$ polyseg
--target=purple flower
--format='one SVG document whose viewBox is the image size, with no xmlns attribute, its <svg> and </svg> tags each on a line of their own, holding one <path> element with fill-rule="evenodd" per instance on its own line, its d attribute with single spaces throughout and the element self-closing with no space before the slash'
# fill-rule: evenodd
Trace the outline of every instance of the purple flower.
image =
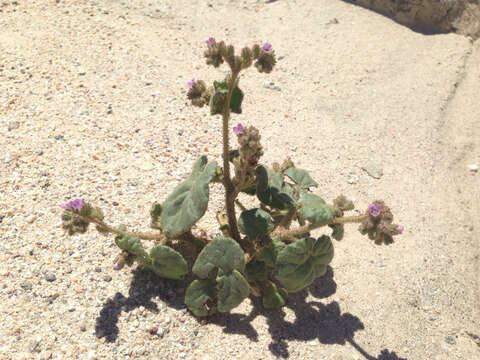
<svg viewBox="0 0 480 360">
<path fill-rule="evenodd" d="M 61 207 L 65 210 L 76 211 L 80 212 L 84 205 L 84 200 L 79 198 L 77 198 L 77 199 L 69 201 L 68 203 L 61 205 Z"/>
<path fill-rule="evenodd" d="M 404 230 L 404 226 L 400 225 L 398 225 L 397 228 L 398 233 L 401 234 L 402 234 Z"/>
<path fill-rule="evenodd" d="M 371 203 L 373 204 L 369 204 L 368 209 L 369 214 L 374 217 L 378 217 L 380 214 L 382 210 L 382 205 L 380 204 Z"/>
<path fill-rule="evenodd" d="M 215 38 L 211 37 L 209 39 L 204 42 L 206 43 L 208 47 L 211 47 L 216 46 L 216 42 Z"/>
<path fill-rule="evenodd" d="M 266 53 L 270 53 L 273 49 L 271 44 L 267 42 L 265 42 L 262 47 L 263 52 Z"/>
<path fill-rule="evenodd" d="M 186 86 L 189 89 L 193 88 L 196 85 L 195 80 L 193 77 L 191 80 L 187 81 Z"/>
<path fill-rule="evenodd" d="M 238 123 L 237 126 L 233 127 L 233 131 L 236 135 L 240 135 L 244 133 L 244 128 L 242 124 L 240 123 Z"/>
</svg>

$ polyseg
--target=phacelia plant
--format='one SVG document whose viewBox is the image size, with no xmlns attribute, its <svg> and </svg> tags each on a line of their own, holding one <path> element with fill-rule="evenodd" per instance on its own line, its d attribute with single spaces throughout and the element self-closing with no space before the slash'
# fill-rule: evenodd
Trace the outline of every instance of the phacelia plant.
<svg viewBox="0 0 480 360">
<path fill-rule="evenodd" d="M 192 79 L 187 82 L 187 96 L 193 105 L 200 107 L 208 106 L 212 115 L 220 114 L 223 121 L 223 167 L 202 155 L 194 164 L 190 175 L 161 203 L 153 203 L 150 213 L 150 226 L 156 232 L 148 233 L 129 232 L 124 225 L 114 227 L 105 223 L 102 210 L 78 198 L 63 205 L 63 228 L 71 235 L 86 232 L 90 223 L 94 223 L 99 232 L 116 234 L 115 243 L 121 250 L 112 269 L 117 270 L 135 263 L 154 272 L 161 277 L 172 279 L 183 279 L 191 270 L 196 277 L 186 289 L 185 304 L 196 316 L 206 316 L 216 312 L 229 312 L 251 294 L 261 296 L 265 309 L 284 306 L 289 292 L 300 291 L 324 274 L 334 255 L 332 239 L 343 240 L 345 223 L 360 223 L 359 232 L 365 234 L 377 244 L 391 244 L 394 236 L 402 233 L 404 227 L 394 224 L 392 212 L 381 200 L 373 201 L 361 216 L 344 216 L 355 207 L 352 202 L 341 194 L 330 204 L 311 190 L 319 185 L 306 170 L 296 168 L 291 160 L 273 164 L 270 168 L 259 163 L 264 152 L 258 128 L 239 124 L 232 128 L 239 144 L 235 149 L 230 149 L 230 113 L 241 113 L 244 94 L 239 85 L 239 74 L 253 65 L 260 73 L 270 73 L 276 64 L 275 53 L 270 43 L 245 47 L 236 56 L 234 47 L 211 38 L 206 41 L 207 48 L 204 54 L 207 64 L 216 67 L 226 63 L 230 70 L 224 79 L 215 82 L 209 88 L 203 80 Z M 213 181 L 223 184 L 225 191 L 225 208 L 217 214 L 221 236 L 210 239 L 204 233 L 192 230 L 206 212 L 209 199 L 209 186 Z M 258 199 L 258 206 L 247 210 L 237 198 L 242 192 Z M 314 238 L 310 231 L 325 226 L 331 227 L 331 235 Z M 152 240 L 155 245 L 147 252 L 141 240 Z"/>
</svg>

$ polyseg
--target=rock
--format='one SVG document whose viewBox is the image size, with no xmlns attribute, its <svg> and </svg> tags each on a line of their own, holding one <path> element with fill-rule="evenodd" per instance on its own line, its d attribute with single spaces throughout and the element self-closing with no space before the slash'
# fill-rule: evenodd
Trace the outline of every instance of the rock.
<svg viewBox="0 0 480 360">
<path fill-rule="evenodd" d="M 454 337 L 450 335 L 445 338 L 445 342 L 450 345 L 455 345 L 456 343 L 456 341 Z"/>
<path fill-rule="evenodd" d="M 477 172 L 478 170 L 478 165 L 476 164 L 470 164 L 469 166 L 468 164 L 468 169 L 472 172 Z"/>
<path fill-rule="evenodd" d="M 380 0 L 356 0 L 356 4 L 364 7 L 369 8 L 394 19 L 398 22 L 414 29 L 428 33 L 435 33 L 456 32 L 465 35 L 471 36 L 475 39 L 480 37 L 480 23 L 477 18 L 480 18 L 480 3 L 468 0 L 443 1 L 435 0 L 402 1 Z"/>
<path fill-rule="evenodd" d="M 17 121 L 13 121 L 8 123 L 8 131 L 11 131 L 19 128 L 20 127 L 20 123 Z"/>
<path fill-rule="evenodd" d="M 103 278 L 104 281 L 109 282 L 113 279 L 112 278 L 111 276 L 107 274 L 107 276 L 106 274 Z"/>
<path fill-rule="evenodd" d="M 64 139 L 64 135 L 59 134 L 61 135 L 57 135 L 53 138 L 55 138 L 55 140 L 63 140 Z"/>
<path fill-rule="evenodd" d="M 20 283 L 20 287 L 25 290 L 28 291 L 32 289 L 32 285 L 31 283 L 27 281 L 24 281 Z"/>
<path fill-rule="evenodd" d="M 281 91 L 281 89 L 278 85 L 277 87 L 274 82 L 264 82 L 263 85 L 263 87 L 270 90 Z"/>
<path fill-rule="evenodd" d="M 56 280 L 56 276 L 55 274 L 51 272 L 47 272 L 46 274 L 45 272 L 45 278 L 48 282 L 52 282 Z"/>
<path fill-rule="evenodd" d="M 31 353 L 40 352 L 40 345 L 41 341 L 38 339 L 34 339 L 36 340 L 31 341 L 29 345 L 29 350 Z"/>
<path fill-rule="evenodd" d="M 32 223 L 38 218 L 34 215 L 32 215 L 27 218 L 27 222 L 31 224 Z"/>
<path fill-rule="evenodd" d="M 383 170 L 381 166 L 376 163 L 369 161 L 366 165 L 362 167 L 363 170 L 367 172 L 367 174 L 374 178 L 379 179 L 383 176 Z"/>
</svg>

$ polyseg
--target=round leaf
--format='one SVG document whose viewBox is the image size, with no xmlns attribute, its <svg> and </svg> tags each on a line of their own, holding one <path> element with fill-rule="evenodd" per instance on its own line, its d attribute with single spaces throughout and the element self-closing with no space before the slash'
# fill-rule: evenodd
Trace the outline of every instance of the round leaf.
<svg viewBox="0 0 480 360">
<path fill-rule="evenodd" d="M 263 306 L 267 309 L 278 308 L 284 306 L 286 301 L 287 295 L 286 291 L 282 289 L 278 289 L 276 285 L 272 281 L 268 281 L 263 291 L 263 296 L 262 300 Z"/>
<path fill-rule="evenodd" d="M 288 176 L 293 182 L 303 188 L 313 187 L 317 187 L 318 183 L 312 179 L 308 172 L 304 170 L 293 167 L 290 167 L 284 171 L 284 174 Z"/>
<path fill-rule="evenodd" d="M 195 163 L 192 172 L 188 178 L 177 186 L 165 201 L 161 214 L 161 227 L 166 235 L 171 238 L 181 235 L 191 228 L 205 213 L 207 209 L 209 197 L 209 183 L 215 174 L 217 162 L 210 162 L 207 166 L 207 160 L 206 156 L 201 156 Z"/>
<path fill-rule="evenodd" d="M 273 225 L 270 217 L 268 213 L 258 208 L 247 210 L 242 212 L 239 219 L 238 224 L 241 232 L 247 235 L 250 240 L 254 240 L 270 233 L 273 229 Z"/>
<path fill-rule="evenodd" d="M 299 200 L 301 204 L 300 213 L 309 221 L 314 224 L 329 223 L 333 218 L 333 209 L 325 203 L 325 201 L 319 196 L 306 191 L 301 191 Z"/>
<path fill-rule="evenodd" d="M 209 300 L 213 300 L 216 296 L 216 292 L 215 281 L 209 280 L 194 280 L 189 286 L 186 291 L 185 298 L 185 303 L 190 310 L 197 316 L 205 316 L 209 315 L 213 311 L 210 309 L 206 305 Z"/>
<path fill-rule="evenodd" d="M 326 271 L 327 264 L 330 263 L 334 255 L 333 246 L 329 237 L 324 235 L 316 241 L 312 238 L 306 238 L 298 240 L 290 244 L 280 251 L 277 257 L 275 272 L 275 276 L 289 292 L 296 292 L 306 287 L 317 277 L 323 275 Z"/>
<path fill-rule="evenodd" d="M 255 261 L 251 261 L 246 265 L 245 272 L 245 277 L 248 281 L 249 282 L 259 281 L 263 281 L 267 280 L 268 277 L 266 265 L 263 261 L 257 261 L 253 260 Z"/>
<path fill-rule="evenodd" d="M 230 273 L 235 269 L 242 273 L 245 271 L 245 263 L 244 252 L 236 241 L 230 238 L 218 237 L 205 246 L 197 258 L 192 270 L 198 276 L 203 279 L 207 278 L 212 270 L 217 267 L 226 273 Z"/>
<path fill-rule="evenodd" d="M 258 257 L 258 260 L 265 262 L 268 267 L 274 268 L 276 263 L 276 261 L 278 254 L 282 249 L 286 247 L 286 246 L 283 242 L 276 240 L 274 240 L 269 246 L 261 250 L 261 251 Z"/>
<path fill-rule="evenodd" d="M 187 264 L 185 260 L 180 253 L 169 247 L 165 246 L 154 246 L 150 252 L 150 256 L 152 260 L 152 264 L 151 269 L 158 275 L 162 277 L 173 279 L 181 279 L 188 271 Z"/>
<path fill-rule="evenodd" d="M 238 306 L 250 293 L 250 288 L 248 283 L 239 271 L 234 270 L 230 273 L 224 273 L 223 271 L 219 271 L 219 276 L 217 277 L 218 289 L 218 303 L 217 307 L 219 312 L 227 312 Z"/>
</svg>

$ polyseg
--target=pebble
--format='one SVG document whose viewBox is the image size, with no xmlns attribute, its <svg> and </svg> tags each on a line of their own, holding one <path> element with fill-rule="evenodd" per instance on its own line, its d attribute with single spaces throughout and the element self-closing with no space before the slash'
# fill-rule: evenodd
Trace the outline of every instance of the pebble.
<svg viewBox="0 0 480 360">
<path fill-rule="evenodd" d="M 32 284 L 28 281 L 24 281 L 20 283 L 20 287 L 23 289 L 27 291 L 32 289 Z"/>
<path fill-rule="evenodd" d="M 32 223 L 38 218 L 34 215 L 32 215 L 28 217 L 27 220 L 28 223 Z"/>
<path fill-rule="evenodd" d="M 8 131 L 10 131 L 18 129 L 20 127 L 20 123 L 17 121 L 13 121 L 8 123 Z"/>
<path fill-rule="evenodd" d="M 477 172 L 478 170 L 478 165 L 476 164 L 470 164 L 469 166 L 468 164 L 468 169 L 472 172 Z"/>
<path fill-rule="evenodd" d="M 99 267 L 96 267 L 95 270 L 95 272 L 99 273 L 100 272 L 103 270 Z"/>
<path fill-rule="evenodd" d="M 48 282 L 52 282 L 56 280 L 56 276 L 55 274 L 51 272 L 47 272 L 46 274 L 45 272 L 45 278 Z"/>
<path fill-rule="evenodd" d="M 64 139 L 64 135 L 60 134 L 58 135 L 57 135 L 54 137 L 56 141 L 57 140 L 63 140 Z"/>
<path fill-rule="evenodd" d="M 379 179 L 383 176 L 383 171 L 382 167 L 378 164 L 373 162 L 368 162 L 364 167 L 363 165 L 362 169 L 367 172 L 367 174 L 374 178 Z"/>
<path fill-rule="evenodd" d="M 274 84 L 276 83 L 272 82 L 264 82 L 263 85 L 263 87 L 270 90 L 281 91 L 281 88 L 278 86 Z"/>
<path fill-rule="evenodd" d="M 456 343 L 456 341 L 454 337 L 450 335 L 445 338 L 445 342 L 450 345 L 455 345 Z"/>
<path fill-rule="evenodd" d="M 106 274 L 103 278 L 104 281 L 109 282 L 113 279 L 112 278 L 111 276 L 107 274 L 107 276 Z"/>
</svg>

